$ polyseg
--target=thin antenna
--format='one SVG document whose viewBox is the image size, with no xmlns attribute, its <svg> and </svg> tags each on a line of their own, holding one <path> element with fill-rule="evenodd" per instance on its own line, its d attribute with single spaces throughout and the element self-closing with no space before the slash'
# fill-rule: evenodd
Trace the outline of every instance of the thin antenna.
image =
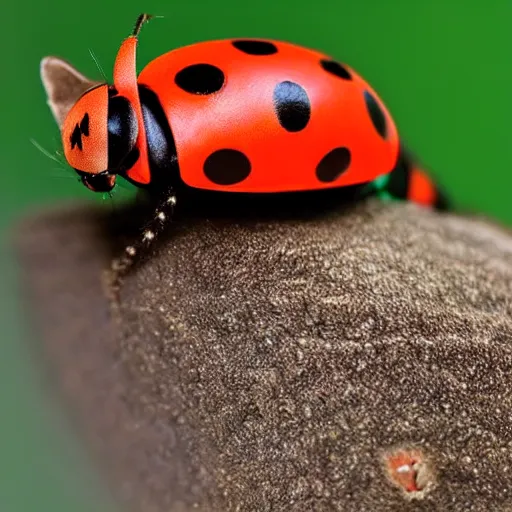
<svg viewBox="0 0 512 512">
<path fill-rule="evenodd" d="M 99 71 L 103 78 L 105 82 L 109 82 L 108 81 L 107 77 L 97 57 L 94 52 L 91 48 L 88 48 L 89 52 Z"/>
<path fill-rule="evenodd" d="M 144 24 L 151 20 L 154 16 L 151 15 L 146 13 L 142 13 L 138 18 L 135 25 L 134 29 L 131 36 L 138 37 L 139 34 Z"/>
</svg>

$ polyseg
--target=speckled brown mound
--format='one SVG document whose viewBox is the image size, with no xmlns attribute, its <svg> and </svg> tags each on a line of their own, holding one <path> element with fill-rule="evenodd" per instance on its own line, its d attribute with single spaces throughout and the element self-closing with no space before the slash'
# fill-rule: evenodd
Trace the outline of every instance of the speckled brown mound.
<svg viewBox="0 0 512 512">
<path fill-rule="evenodd" d="M 82 210 L 50 214 L 25 224 L 19 245 L 27 285 L 52 369 L 115 491 L 136 512 L 168 512 L 180 510 L 235 511 L 512 511 L 512 238 L 504 231 L 480 221 L 435 214 L 410 205 L 384 205 L 371 201 L 350 209 L 312 216 L 262 220 L 182 217 L 172 225 L 159 250 L 130 276 L 121 290 L 120 324 L 110 322 L 108 302 L 101 288 L 101 269 L 110 258 L 100 215 Z M 407 450 L 405 459 L 392 457 L 401 449 Z M 400 472 L 415 490 L 396 477 Z M 410 468 L 395 461 L 410 460 Z"/>
</svg>

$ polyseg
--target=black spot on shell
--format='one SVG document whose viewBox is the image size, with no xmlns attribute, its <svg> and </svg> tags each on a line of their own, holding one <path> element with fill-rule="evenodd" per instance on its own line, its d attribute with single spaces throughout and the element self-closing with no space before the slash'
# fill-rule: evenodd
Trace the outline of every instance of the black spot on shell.
<svg viewBox="0 0 512 512">
<path fill-rule="evenodd" d="M 333 60 L 321 60 L 321 65 L 324 70 L 333 75 L 342 79 L 347 80 L 352 80 L 352 77 L 349 71 L 340 63 Z"/>
<path fill-rule="evenodd" d="M 182 89 L 187 92 L 192 94 L 205 95 L 211 94 L 219 91 L 224 84 L 225 80 L 224 73 L 218 67 L 208 64 L 201 63 L 188 66 L 177 73 L 175 77 L 175 83 Z"/>
<path fill-rule="evenodd" d="M 351 160 L 351 153 L 346 147 L 340 147 L 334 149 L 324 156 L 317 166 L 316 171 L 317 178 L 322 182 L 327 183 L 333 182 L 335 180 L 349 168 Z"/>
<path fill-rule="evenodd" d="M 280 83 L 275 87 L 273 97 L 274 106 L 280 125 L 286 130 L 290 132 L 297 132 L 303 130 L 308 123 L 311 115 L 311 107 L 309 99 L 305 89 L 298 84 L 290 81 L 285 81 Z"/>
<path fill-rule="evenodd" d="M 387 134 L 387 125 L 386 118 L 384 113 L 380 107 L 377 101 L 370 92 L 366 91 L 365 90 L 364 95 L 365 103 L 372 122 L 374 127 L 379 134 L 382 138 L 386 138 Z"/>
<path fill-rule="evenodd" d="M 220 185 L 231 185 L 239 183 L 247 178 L 251 171 L 251 163 L 244 153 L 237 150 L 229 149 L 221 149 L 209 155 L 204 164 L 204 172 L 207 178 L 214 183 Z"/>
<path fill-rule="evenodd" d="M 76 145 L 81 152 L 83 149 L 82 135 L 89 136 L 89 114 L 85 113 L 79 125 L 78 123 L 77 123 L 70 137 L 71 150 L 75 148 Z"/>
<path fill-rule="evenodd" d="M 232 42 L 233 46 L 237 49 L 245 53 L 250 55 L 261 56 L 266 56 L 276 54 L 278 50 L 275 44 L 266 41 L 250 40 L 237 40 Z"/>
<path fill-rule="evenodd" d="M 72 151 L 76 146 L 81 151 L 83 150 L 82 139 L 82 134 L 79 125 L 77 124 L 74 129 L 70 137 L 70 143 Z"/>
<path fill-rule="evenodd" d="M 84 136 L 89 136 L 89 115 L 90 114 L 86 113 L 83 118 L 80 124 L 80 129 Z"/>
</svg>

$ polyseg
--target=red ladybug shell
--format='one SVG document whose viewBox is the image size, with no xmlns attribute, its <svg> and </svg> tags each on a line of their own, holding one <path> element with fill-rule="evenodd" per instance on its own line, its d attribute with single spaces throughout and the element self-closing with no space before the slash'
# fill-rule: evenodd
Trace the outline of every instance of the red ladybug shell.
<svg viewBox="0 0 512 512">
<path fill-rule="evenodd" d="M 277 192 L 322 189 L 368 182 L 393 170 L 400 150 L 396 126 L 386 108 L 374 90 L 353 70 L 332 60 L 324 54 L 284 42 L 256 40 L 220 40 L 195 44 L 166 53 L 149 63 L 138 77 L 138 84 L 149 88 L 156 94 L 168 120 L 174 139 L 181 178 L 188 186 L 203 189 L 243 192 Z M 137 171 L 128 170 L 126 174 L 133 182 L 149 183 L 152 177 L 141 175 L 140 167 Z"/>
</svg>

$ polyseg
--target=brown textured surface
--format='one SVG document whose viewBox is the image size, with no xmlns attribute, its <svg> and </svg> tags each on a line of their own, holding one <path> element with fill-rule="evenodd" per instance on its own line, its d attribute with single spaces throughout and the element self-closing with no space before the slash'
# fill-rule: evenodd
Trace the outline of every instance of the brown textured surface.
<svg viewBox="0 0 512 512">
<path fill-rule="evenodd" d="M 354 208 L 313 217 L 231 221 L 183 217 L 172 225 L 158 252 L 129 277 L 122 290 L 121 325 L 111 325 L 99 276 L 110 255 L 99 217 L 88 211 L 58 212 L 25 223 L 19 238 L 19 251 L 26 275 L 25 287 L 37 316 L 50 366 L 117 494 L 137 512 L 191 510 L 250 511 L 500 511 L 512 508 L 512 237 L 503 231 L 478 221 L 434 214 L 409 205 L 386 206 L 371 201 Z M 428 461 L 427 481 L 435 482 L 419 498 L 411 501 L 386 477 L 382 454 L 397 447 L 419 450 Z"/>
</svg>

